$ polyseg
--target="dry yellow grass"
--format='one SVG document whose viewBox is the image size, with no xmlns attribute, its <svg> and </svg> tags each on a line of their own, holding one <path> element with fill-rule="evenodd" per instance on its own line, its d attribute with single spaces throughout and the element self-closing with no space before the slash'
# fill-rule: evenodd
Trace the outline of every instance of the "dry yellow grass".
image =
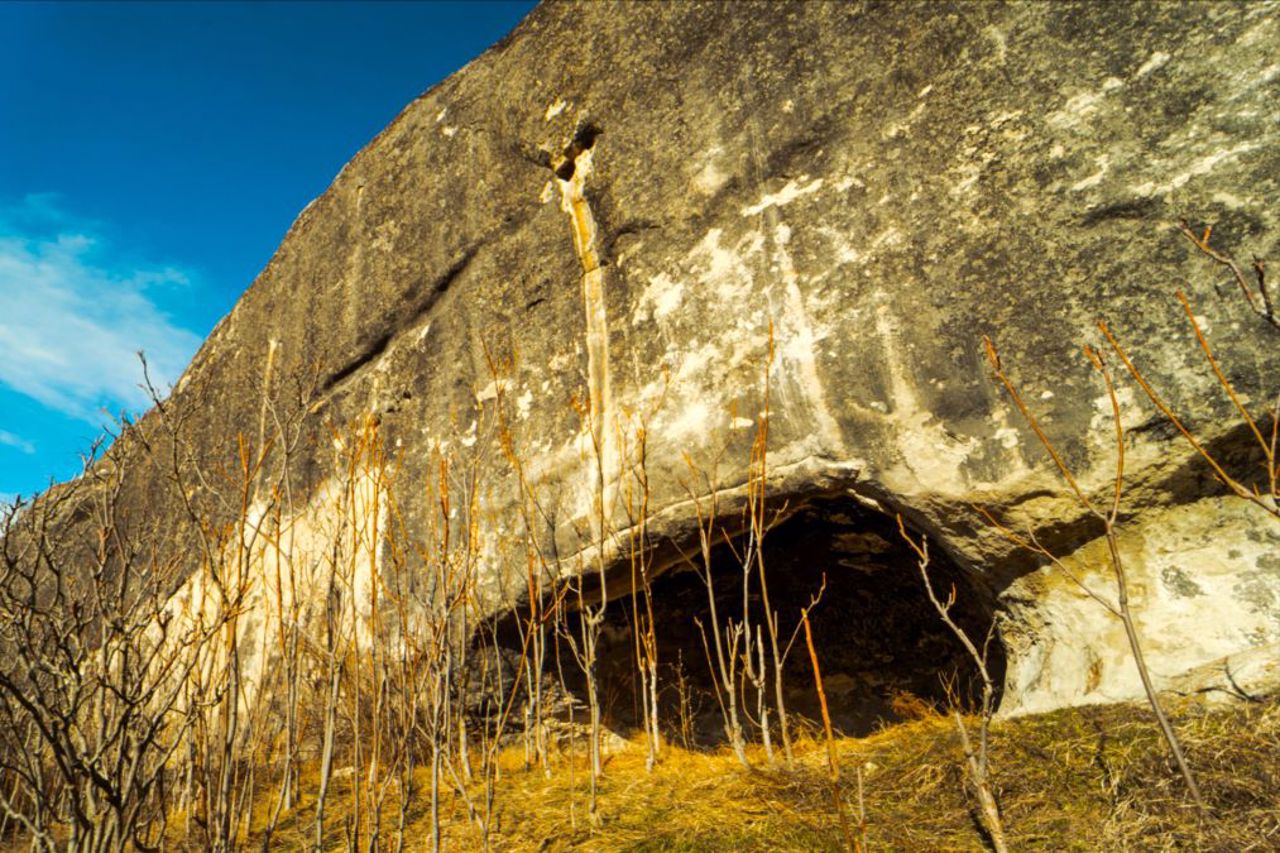
<svg viewBox="0 0 1280 853">
<path fill-rule="evenodd" d="M 1173 706 L 1176 722 L 1216 816 L 1200 826 L 1146 708 L 1131 706 L 1088 707 L 997 722 L 993 729 L 992 762 L 1010 847 L 1017 850 L 1280 850 L 1280 701 L 1213 709 L 1188 699 Z M 597 826 L 590 820 L 586 755 L 558 754 L 549 777 L 537 768 L 525 770 L 521 749 L 502 752 L 491 848 L 498 851 L 839 851 L 844 841 L 831 802 L 824 743 L 809 732 L 798 739 L 796 769 L 769 768 L 759 747 L 750 752 L 757 769 L 743 771 L 730 751 L 692 752 L 668 746 L 656 770 L 647 774 L 640 742 L 609 757 L 602 782 Z M 862 765 L 865 782 L 866 834 L 869 850 L 934 851 L 985 850 L 971 802 L 963 790 L 959 748 L 951 722 L 932 715 L 888 728 L 867 738 L 837 741 L 846 796 L 856 792 L 855 767 Z M 481 850 L 481 836 L 458 798 L 446 794 L 442 808 L 446 850 Z M 312 810 L 309 798 L 285 823 L 271 844 L 275 850 L 307 850 L 312 830 Z M 349 802 L 349 777 L 340 782 L 330 802 L 330 849 L 345 848 L 343 824 Z M 425 770 L 406 839 L 407 850 L 428 849 Z M 394 838 L 395 793 L 384 821 L 384 838 Z"/>
</svg>

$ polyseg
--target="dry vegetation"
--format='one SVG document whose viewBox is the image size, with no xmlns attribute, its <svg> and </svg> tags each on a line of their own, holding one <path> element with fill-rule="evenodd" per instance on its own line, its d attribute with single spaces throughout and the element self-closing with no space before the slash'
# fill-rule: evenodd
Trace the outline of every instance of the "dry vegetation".
<svg viewBox="0 0 1280 853">
<path fill-rule="evenodd" d="M 686 459 L 685 489 L 697 523 L 682 559 L 707 592 L 699 647 L 680 650 L 680 679 L 660 649 L 663 626 L 654 608 L 647 411 L 610 423 L 594 404 L 577 403 L 590 506 L 575 513 L 530 481 L 504 393 L 513 366 L 489 354 L 495 396 L 476 400 L 476 442 L 437 446 L 410 508 L 398 504 L 400 470 L 372 417 L 320 436 L 337 450 L 320 504 L 295 505 L 294 473 L 316 402 L 318 371 L 266 388 L 257 438 L 242 436 L 222 466 L 198 464 L 184 418 L 155 394 L 155 415 L 123 430 L 168 476 L 193 541 L 191 554 L 162 559 L 120 506 L 131 460 L 114 450 L 87 466 L 85 476 L 2 518 L 0 562 L 0 843 L 40 851 L 191 850 L 663 850 L 1280 849 L 1280 703 L 1268 698 L 1216 710 L 1193 698 L 1159 697 L 1147 676 L 1116 547 L 1108 571 L 1117 591 L 1084 590 L 1125 625 L 1150 705 L 1076 709 L 1004 721 L 994 718 L 999 687 L 987 664 L 997 622 L 973 635 L 949 614 L 957 596 L 934 593 L 927 542 L 901 526 L 934 612 L 961 644 L 981 677 L 981 698 L 952 682 L 950 708 L 901 695 L 896 711 L 911 720 L 858 739 L 833 732 L 822 677 L 824 649 L 813 641 L 808 615 L 824 594 L 826 578 L 800 614 L 781 614 L 770 600 L 765 541 L 785 513 L 768 495 L 769 340 L 742 506 L 730 513 L 715 459 Z M 1261 469 L 1228 473 L 1159 396 L 1105 325 L 1099 328 L 1128 373 L 1232 493 L 1276 516 L 1279 405 L 1255 414 L 1243 405 L 1179 293 L 1203 356 L 1260 446 Z M 1086 350 L 1114 404 L 1116 475 L 1102 497 L 1086 494 L 1016 391 L 989 342 L 992 366 L 1083 508 L 1098 516 L 1112 545 L 1124 495 L 1125 440 L 1112 374 L 1097 350 Z M 600 650 L 619 622 L 629 634 L 639 726 L 631 742 L 612 734 Z M 673 719 L 667 701 L 703 663 L 724 744 L 691 743 L 689 719 Z M 786 659 L 807 649 L 822 725 L 787 708 Z M 515 517 L 493 526 L 486 496 L 497 481 L 517 488 Z M 1228 267 L 1249 295 L 1240 266 L 1184 228 L 1197 249 Z M 1253 309 L 1274 324 L 1261 263 Z M 1058 566 L 1032 534 L 1001 528 L 1010 538 Z M 518 588 L 492 592 L 495 577 Z"/>
<path fill-rule="evenodd" d="M 1280 846 L 1280 703 L 1273 701 L 1216 709 L 1186 698 L 1171 707 L 1178 734 L 1194 759 L 1213 817 L 1202 824 L 1187 798 L 1148 711 L 1138 706 L 1089 707 L 995 722 L 991 734 L 992 763 L 1011 850 L 1272 850 Z M 570 753 L 556 751 L 550 779 L 538 768 L 526 769 L 518 746 L 502 751 L 494 848 L 513 851 L 809 851 L 845 849 L 844 837 L 832 808 L 826 768 L 826 748 L 816 728 L 796 740 L 796 769 L 767 768 L 761 746 L 748 747 L 757 769 L 743 769 L 730 748 L 698 753 L 668 744 L 654 773 L 644 771 L 645 747 L 639 737 L 607 760 L 599 791 L 599 828 L 588 821 L 588 794 L 582 782 L 589 769 L 589 758 L 578 749 L 575 778 L 569 771 Z M 952 719 L 933 714 L 862 739 L 838 738 L 845 794 L 855 806 L 855 768 L 863 768 L 867 850 L 931 851 L 987 849 L 977 825 L 977 802 L 963 793 L 961 745 Z M 457 797 L 446 797 L 444 838 L 452 850 L 476 850 L 482 841 Z M 286 820 L 276 837 L 276 850 L 311 849 L 305 799 L 298 819 Z M 430 823 L 420 811 L 408 829 L 408 849 L 426 848 Z M 340 831 L 332 832 L 328 850 L 345 847 Z"/>
</svg>

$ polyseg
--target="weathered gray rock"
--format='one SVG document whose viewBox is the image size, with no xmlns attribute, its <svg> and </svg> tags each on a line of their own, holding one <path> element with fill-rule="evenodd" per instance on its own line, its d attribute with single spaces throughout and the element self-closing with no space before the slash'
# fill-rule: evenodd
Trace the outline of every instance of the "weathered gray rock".
<svg viewBox="0 0 1280 853">
<path fill-rule="evenodd" d="M 1106 393 L 1079 346 L 1101 343 L 1093 321 L 1105 317 L 1156 386 L 1218 450 L 1246 469 L 1249 443 L 1192 339 L 1173 292 L 1185 288 L 1237 388 L 1260 407 L 1276 391 L 1277 333 L 1247 308 L 1231 280 L 1173 229 L 1177 220 L 1215 225 L 1215 244 L 1242 257 L 1276 257 L 1280 176 L 1280 11 L 1274 3 L 768 3 L 546 3 L 496 47 L 413 103 L 299 217 L 268 266 L 209 338 L 171 397 L 205 466 L 228 458 L 237 433 L 264 435 L 265 404 L 318 364 L 320 391 L 295 458 L 296 511 L 321 542 L 325 497 L 339 479 L 331 431 L 371 413 L 399 466 L 395 499 L 412 534 L 423 533 L 436 506 L 425 498 L 444 454 L 477 462 L 486 601 L 498 608 L 523 594 L 525 559 L 500 558 L 520 520 L 521 492 L 498 438 L 505 427 L 562 565 L 591 550 L 598 457 L 610 500 L 623 494 L 639 424 L 645 423 L 654 533 L 666 560 L 695 530 L 689 460 L 717 477 L 727 518 L 744 496 L 772 329 L 768 480 L 778 505 L 870 506 L 901 512 L 973 581 L 963 592 L 1000 607 L 1008 661 L 1006 711 L 1136 696 L 1138 687 L 1118 623 L 1083 595 L 985 525 L 970 503 L 984 505 L 1088 572 L 1101 545 L 985 363 L 980 338 L 987 335 L 1086 487 L 1107 488 L 1114 454 Z M 1119 382 L 1129 441 L 1124 545 L 1152 665 L 1161 678 L 1280 638 L 1280 523 L 1227 496 L 1126 377 Z M 168 481 L 129 443 L 137 514 L 161 513 L 166 540 L 188 548 Z"/>
</svg>

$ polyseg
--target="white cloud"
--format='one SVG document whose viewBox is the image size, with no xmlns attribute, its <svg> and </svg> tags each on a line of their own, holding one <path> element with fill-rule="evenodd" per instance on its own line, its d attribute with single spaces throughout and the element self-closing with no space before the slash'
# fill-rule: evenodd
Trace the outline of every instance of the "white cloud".
<svg viewBox="0 0 1280 853">
<path fill-rule="evenodd" d="M 35 452 L 35 445 L 31 442 L 3 429 L 0 429 L 0 446 L 6 446 L 14 448 L 25 454 L 31 455 Z"/>
<path fill-rule="evenodd" d="M 16 206 L 0 207 L 0 382 L 58 411 L 94 424 L 101 423 L 100 408 L 146 408 L 149 400 L 138 386 L 142 375 L 136 352 L 144 349 L 158 385 L 175 380 L 201 342 L 197 335 L 179 326 L 156 305 L 152 296 L 161 288 L 188 284 L 188 277 L 180 270 L 123 261 L 91 226 L 76 221 L 58 209 L 50 196 L 29 196 Z"/>
</svg>

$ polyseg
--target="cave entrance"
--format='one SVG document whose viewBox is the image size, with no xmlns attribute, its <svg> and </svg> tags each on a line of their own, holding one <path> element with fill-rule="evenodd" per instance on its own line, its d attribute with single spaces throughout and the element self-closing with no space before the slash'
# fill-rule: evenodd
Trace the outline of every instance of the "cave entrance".
<svg viewBox="0 0 1280 853">
<path fill-rule="evenodd" d="M 929 706 L 945 710 L 953 701 L 976 708 L 981 686 L 976 667 L 929 603 L 913 553 L 901 539 L 894 519 L 847 498 L 813 501 L 770 530 L 763 545 L 771 603 L 778 614 L 780 643 L 784 647 L 798 627 L 800 611 L 826 582 L 825 591 L 810 617 L 833 725 L 847 735 L 862 736 L 885 724 L 910 718 Z M 660 663 L 660 716 L 665 735 L 674 742 L 706 747 L 724 741 L 722 718 L 698 622 L 711 631 L 709 598 L 701 574 L 679 561 L 651 584 Z M 627 595 L 610 603 L 599 647 L 599 674 L 605 722 L 617 732 L 638 729 L 641 717 L 631 599 Z M 994 597 L 951 561 L 940 546 L 931 549 L 930 577 L 940 598 L 955 588 L 956 602 L 950 615 L 980 647 L 992 620 Z M 784 688 L 789 715 L 814 721 L 822 719 L 802 629 L 790 650 L 784 668 Z M 742 619 L 742 569 L 731 547 L 722 543 L 713 554 L 714 589 L 720 622 Z M 1006 656 L 998 635 L 992 641 L 988 664 L 997 686 L 1003 682 Z M 566 688 L 582 697 L 583 679 L 566 648 L 562 649 Z M 752 623 L 764 624 L 758 577 L 753 571 L 749 596 Z M 755 688 L 740 683 L 748 710 L 756 708 Z M 771 676 L 767 694 L 772 705 Z"/>
</svg>

